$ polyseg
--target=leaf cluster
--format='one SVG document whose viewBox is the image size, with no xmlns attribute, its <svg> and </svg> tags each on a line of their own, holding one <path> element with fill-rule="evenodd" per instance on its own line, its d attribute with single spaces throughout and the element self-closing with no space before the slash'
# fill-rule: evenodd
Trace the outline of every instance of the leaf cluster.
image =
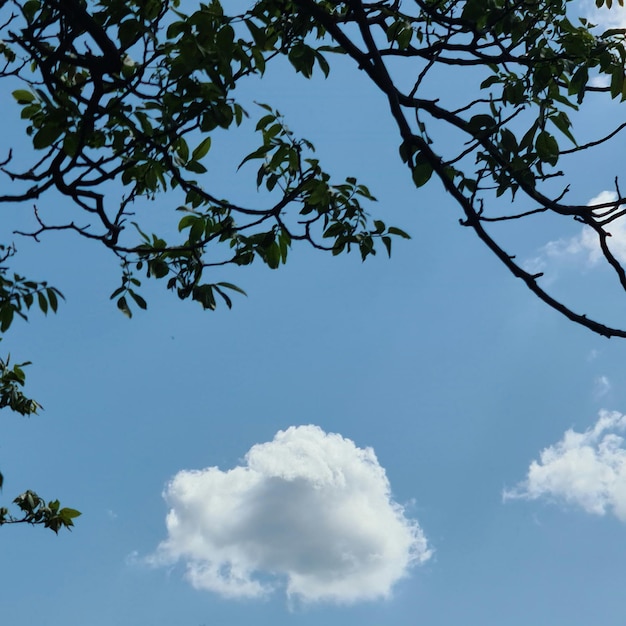
<svg viewBox="0 0 626 626">
<path fill-rule="evenodd" d="M 6 507 L 0 507 L 0 525 L 23 523 L 34 525 L 40 525 L 51 530 L 57 534 L 61 528 L 71 529 L 74 525 L 74 519 L 82 514 L 78 511 L 68 507 L 61 508 L 58 500 L 46 502 L 33 491 L 28 490 L 15 498 L 13 502 L 21 512 L 17 517 L 10 514 Z"/>
<path fill-rule="evenodd" d="M 372 254 L 379 239 L 390 253 L 392 237 L 401 231 L 371 224 L 361 201 L 375 201 L 370 191 L 351 177 L 336 185 L 311 153 L 315 150 L 309 140 L 296 138 L 277 111 L 266 105 L 256 127 L 261 145 L 241 161 L 262 159 L 256 182 L 269 192 L 269 206 L 248 207 L 212 194 L 202 182 L 212 156 L 212 134 L 242 125 L 250 113 L 237 96 L 238 85 L 249 77 L 263 75 L 269 62 L 284 54 L 296 72 L 309 79 L 317 68 L 326 76 L 331 68 L 325 56 L 338 48 L 327 44 L 324 27 L 294 2 L 259 2 L 242 15 L 228 15 L 219 1 L 213 0 L 186 14 L 179 3 L 155 0 L 148 2 L 109 0 L 68 8 L 62 3 L 31 0 L 7 18 L 6 43 L 14 58 L 6 64 L 5 75 L 23 81 L 12 93 L 38 156 L 33 166 L 21 171 L 11 169 L 11 157 L 1 166 L 0 173 L 27 186 L 22 193 L 0 196 L 0 202 L 26 201 L 59 192 L 90 218 L 90 225 L 56 222 L 54 214 L 38 205 L 35 210 L 38 229 L 20 234 L 37 238 L 56 230 L 68 230 L 105 245 L 122 261 L 121 285 L 110 295 L 124 314 L 131 316 L 131 307 L 146 308 L 139 275 L 162 280 L 181 299 L 192 298 L 208 309 L 215 308 L 216 296 L 228 306 L 233 303 L 227 291 L 244 291 L 222 280 L 204 280 L 206 270 L 226 265 L 243 266 L 259 259 L 273 269 L 284 263 L 295 241 L 337 254 L 357 247 L 363 259 Z M 177 230 L 187 239 L 175 241 L 161 233 L 145 234 L 137 208 L 164 196 L 179 199 L 177 209 L 184 213 Z M 58 291 L 32 286 L 40 303 L 50 304 Z M 100 190 L 115 182 L 124 191 L 118 202 Z M 9 324 L 16 307 L 7 307 L 3 314 L 0 293 L 0 319 Z"/>
<path fill-rule="evenodd" d="M 73 520 L 82 513 L 72 508 L 61 508 L 58 500 L 52 500 L 47 503 L 32 490 L 27 490 L 12 501 L 21 512 L 17 515 L 11 514 L 9 508 L 0 506 L 0 526 L 9 524 L 26 523 L 32 525 L 39 525 L 56 533 L 63 527 L 70 529 L 74 524 Z M 6 408 L 22 416 L 29 416 L 37 413 L 42 407 L 37 401 L 26 396 L 22 390 L 25 384 L 26 376 L 23 368 L 31 363 L 26 362 L 10 366 L 10 358 L 4 360 L 0 359 L 0 409 Z M 0 472 L 0 491 L 3 487 L 4 477 Z"/>
<path fill-rule="evenodd" d="M 420 0 L 414 3 L 352 1 L 332 3 L 298 0 L 292 4 L 312 19 L 386 98 L 398 130 L 401 156 L 418 188 L 437 178 L 462 211 L 461 225 L 471 228 L 496 257 L 538 297 L 571 320 L 602 335 L 626 337 L 626 330 L 606 325 L 554 298 L 539 281 L 542 275 L 529 273 L 499 241 L 499 232 L 523 219 L 538 220 L 542 216 L 580 222 L 596 233 L 598 245 L 622 292 L 626 291 L 626 273 L 611 246 L 610 225 L 625 215 L 626 198 L 615 180 L 616 201 L 589 206 L 586 199 L 573 200 L 566 169 L 580 152 L 593 152 L 616 138 L 626 126 L 618 123 L 606 133 L 579 144 L 574 117 L 591 93 L 622 102 L 626 99 L 626 30 L 616 29 L 601 30 L 584 18 L 572 18 L 573 1 L 565 0 Z M 453 69 L 464 88 L 441 93 L 439 81 Z"/>
</svg>

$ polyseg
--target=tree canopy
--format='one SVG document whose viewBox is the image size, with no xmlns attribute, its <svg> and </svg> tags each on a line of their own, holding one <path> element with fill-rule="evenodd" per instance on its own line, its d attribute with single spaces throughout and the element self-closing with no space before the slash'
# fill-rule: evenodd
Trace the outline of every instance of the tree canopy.
<svg viewBox="0 0 626 626">
<path fill-rule="evenodd" d="M 148 306 L 140 291 L 144 277 L 159 279 L 181 299 L 192 299 L 211 311 L 221 302 L 229 307 L 240 286 L 218 279 L 220 266 L 246 266 L 258 260 L 275 269 L 284 263 L 296 242 L 335 255 L 357 249 L 364 260 L 382 246 L 390 255 L 393 237 L 409 237 L 403 230 L 377 218 L 368 186 L 352 177 L 336 180 L 315 155 L 312 142 L 293 133 L 279 111 L 280 100 L 255 106 L 241 99 L 238 87 L 252 77 L 262 77 L 271 63 L 284 56 L 302 78 L 330 73 L 335 55 L 348 56 L 385 99 L 398 133 L 399 166 L 405 165 L 416 187 L 440 183 L 460 210 L 460 220 L 539 298 L 570 320 L 604 336 L 626 337 L 626 330 L 592 318 L 557 299 L 500 239 L 500 229 L 528 220 L 574 220 L 591 229 L 620 289 L 626 289 L 626 273 L 610 244 L 611 226 L 626 213 L 626 200 L 615 178 L 615 199 L 590 206 L 571 192 L 567 171 L 570 160 L 620 138 L 624 123 L 579 144 L 573 115 L 592 93 L 622 101 L 626 98 L 624 29 L 603 30 L 572 14 L 572 0 L 348 0 L 260 0 L 237 12 L 216 0 L 197 4 L 175 0 L 5 0 L 0 6 L 0 75 L 14 99 L 31 147 L 7 147 L 0 157 L 1 203 L 32 210 L 32 228 L 4 234 L 0 272 L 0 332 L 7 332 L 16 316 L 24 317 L 32 306 L 56 312 L 62 293 L 46 282 L 12 273 L 9 266 L 23 236 L 36 240 L 67 230 L 107 248 L 122 266 L 120 285 L 110 296 L 125 315 Z M 241 155 L 240 176 L 251 176 L 264 191 L 255 207 L 242 204 L 235 195 L 223 199 L 205 181 L 212 134 L 239 126 L 251 116 L 258 139 L 255 151 Z M 27 522 L 69 527 L 76 512 L 27 492 L 16 500 Z M 23 368 L 2 362 L 1 405 L 26 415 L 37 411 L 38 404 L 22 395 Z M 151 203 L 166 196 L 171 200 L 173 229 L 155 234 L 145 224 Z M 437 93 L 437 76 L 454 71 L 465 86 L 451 94 Z M 0 525 L 9 521 L 7 510 L 0 510 Z M 3 123 L 15 124 L 7 109 Z"/>
</svg>

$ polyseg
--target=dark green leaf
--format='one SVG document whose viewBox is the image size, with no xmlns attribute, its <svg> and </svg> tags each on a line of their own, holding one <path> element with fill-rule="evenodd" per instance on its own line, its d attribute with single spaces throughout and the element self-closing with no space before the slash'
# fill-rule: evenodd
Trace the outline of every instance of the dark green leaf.
<svg viewBox="0 0 626 626">
<path fill-rule="evenodd" d="M 551 165 L 556 165 L 559 155 L 559 147 L 557 142 L 553 136 L 546 131 L 541 131 L 537 137 L 535 145 L 537 152 L 537 154 L 541 160 L 550 164 Z"/>
<path fill-rule="evenodd" d="M 144 310 L 147 309 L 147 304 L 144 298 L 132 290 L 129 290 L 128 293 L 139 307 L 140 308 Z"/>
<path fill-rule="evenodd" d="M 566 113 L 561 111 L 554 115 L 549 118 L 562 133 L 576 145 L 578 144 L 575 139 L 570 130 L 571 123 Z"/>
<path fill-rule="evenodd" d="M 220 282 L 216 284 L 221 287 L 224 287 L 237 292 L 245 296 L 247 296 L 247 294 L 244 290 L 237 286 L 231 283 L 227 282 Z"/>
<path fill-rule="evenodd" d="M 614 98 L 621 95 L 624 88 L 624 70 L 622 66 L 618 64 L 613 70 L 611 77 L 610 89 L 611 97 Z"/>
<path fill-rule="evenodd" d="M 57 296 L 53 289 L 51 288 L 47 288 L 46 291 L 47 297 L 51 308 L 53 312 L 57 313 L 58 301 Z"/>
<path fill-rule="evenodd" d="M 169 273 L 169 269 L 167 263 L 161 259 L 156 259 L 149 261 L 149 269 L 150 275 L 156 278 L 163 278 Z"/>
<path fill-rule="evenodd" d="M 246 156 L 241 162 L 238 166 L 238 170 L 248 161 L 254 159 L 262 158 L 272 149 L 272 145 L 264 145 L 259 148 Z"/>
<path fill-rule="evenodd" d="M 415 163 L 412 169 L 412 176 L 414 184 L 419 188 L 426 184 L 431 178 L 433 171 L 431 164 L 423 156 L 421 152 L 416 156 Z"/>
<path fill-rule="evenodd" d="M 136 19 L 130 19 L 120 23 L 118 30 L 118 37 L 123 49 L 127 48 L 136 42 L 140 38 L 142 30 L 141 24 Z"/>
<path fill-rule="evenodd" d="M 468 123 L 468 128 L 471 132 L 475 132 L 483 130 L 489 130 L 496 127 L 496 123 L 493 117 L 489 115 L 485 114 L 480 114 L 472 116 Z"/>
<path fill-rule="evenodd" d="M 387 236 L 383 236 L 382 239 L 384 245 L 386 249 L 389 258 L 391 256 L 392 242 L 391 238 Z"/>
<path fill-rule="evenodd" d="M 265 250 L 264 258 L 267 264 L 271 269 L 275 269 L 279 267 L 281 259 L 280 249 L 276 242 L 272 242 Z"/>
<path fill-rule="evenodd" d="M 37 295 L 38 297 L 38 303 L 41 310 L 44 314 L 47 314 L 48 308 L 48 302 L 43 292 L 39 291 Z"/>
<path fill-rule="evenodd" d="M 43 149 L 48 147 L 54 143 L 59 138 L 63 131 L 61 127 L 54 125 L 50 123 L 42 127 L 33 137 L 33 146 L 37 149 Z"/>
<path fill-rule="evenodd" d="M 410 239 L 411 237 L 409 234 L 402 230 L 396 227 L 389 227 L 387 231 L 389 235 L 394 235 L 399 236 L 405 239 Z"/>
<path fill-rule="evenodd" d="M 117 308 L 125 315 L 130 318 L 132 317 L 132 313 L 127 303 L 126 298 L 123 296 L 118 299 L 117 304 Z"/>
<path fill-rule="evenodd" d="M 202 174 L 207 172 L 207 168 L 199 162 L 193 160 L 188 162 L 185 166 L 187 170 L 195 173 Z"/>
</svg>

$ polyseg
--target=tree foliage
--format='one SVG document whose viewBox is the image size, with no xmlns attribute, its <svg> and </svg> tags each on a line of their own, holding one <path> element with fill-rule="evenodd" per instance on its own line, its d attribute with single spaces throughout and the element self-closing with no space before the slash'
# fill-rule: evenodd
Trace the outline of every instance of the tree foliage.
<svg viewBox="0 0 626 626">
<path fill-rule="evenodd" d="M 7 507 L 0 507 L 0 525 L 25 523 L 33 525 L 41 525 L 52 530 L 56 533 L 63 527 L 69 528 L 73 526 L 73 519 L 81 515 L 79 511 L 69 508 L 61 508 L 58 500 L 46 502 L 33 491 L 28 490 L 15 498 L 13 502 L 19 510 L 18 516 L 12 514 Z M 30 363 L 17 364 L 10 367 L 9 358 L 5 361 L 0 359 L 0 408 L 7 408 L 23 416 L 29 416 L 36 413 L 41 407 L 36 401 L 25 396 L 22 390 L 25 380 L 25 373 L 23 368 Z M 3 485 L 3 476 L 0 472 L 0 490 Z"/>
<path fill-rule="evenodd" d="M 18 159 L 10 147 L 0 162 L 0 175 L 4 178 L 0 203 L 33 207 L 34 228 L 17 234 L 37 240 L 56 231 L 70 231 L 108 249 L 121 262 L 121 284 L 110 296 L 125 315 L 148 306 L 141 292 L 143 277 L 159 279 L 181 299 L 192 299 L 211 311 L 221 302 L 230 307 L 238 286 L 215 278 L 223 265 L 246 266 L 258 260 L 275 269 L 285 262 L 296 241 L 336 255 L 355 248 L 365 260 L 381 245 L 390 253 L 393 237 L 409 237 L 404 231 L 368 216 L 367 205 L 375 200 L 367 187 L 350 176 L 337 182 L 315 156 L 313 143 L 294 134 L 273 103 L 255 106 L 240 99 L 240 84 L 263 75 L 273 61 L 284 56 L 303 78 L 330 73 L 334 55 L 346 55 L 384 97 L 397 129 L 399 154 L 417 188 L 438 180 L 461 210 L 461 224 L 469 228 L 535 295 L 569 319 L 605 336 L 626 337 L 626 331 L 586 316 L 555 298 L 500 242 L 498 227 L 545 218 L 579 222 L 592 230 L 621 290 L 626 288 L 626 274 L 610 246 L 610 226 L 625 214 L 626 199 L 615 179 L 615 200 L 590 206 L 571 197 L 566 168 L 573 158 L 619 138 L 626 124 L 620 124 L 602 136 L 578 143 L 572 117 L 592 93 L 622 101 L 626 99 L 625 30 L 603 30 L 574 15 L 572 0 L 258 0 L 236 14 L 217 0 L 196 4 L 174 0 L 3 0 L 0 4 L 0 74 L 16 102 L 33 150 Z M 241 175 L 249 174 L 252 162 L 257 186 L 264 191 L 255 207 L 221 196 L 207 185 L 205 173 L 215 134 L 241 125 L 252 116 L 258 147 L 240 160 Z M 10 274 L 7 264 L 16 247 L 5 240 L 0 275 L 0 330 L 4 332 L 35 303 L 43 312 L 56 311 L 61 292 L 45 283 Z M 172 202 L 178 234 L 149 232 L 145 224 L 152 201 L 166 197 Z M 437 83 L 452 71 L 466 88 L 438 94 Z M 36 496 L 25 512 L 31 517 L 44 506 Z M 19 376 L 2 393 L 15 391 Z"/>
</svg>

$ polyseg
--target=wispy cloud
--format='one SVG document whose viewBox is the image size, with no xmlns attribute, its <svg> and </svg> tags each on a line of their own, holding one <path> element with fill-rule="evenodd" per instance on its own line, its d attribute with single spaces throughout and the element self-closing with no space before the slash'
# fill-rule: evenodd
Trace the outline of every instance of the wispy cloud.
<svg viewBox="0 0 626 626">
<path fill-rule="evenodd" d="M 352 441 L 337 434 L 327 434 L 317 426 L 309 425 L 280 430 L 272 441 L 255 445 L 249 450 L 240 466 L 224 471 L 216 467 L 180 471 L 167 486 L 164 495 L 170 509 L 166 519 L 168 535 L 151 558 L 153 563 L 163 564 L 181 561 L 186 564 L 188 578 L 193 586 L 233 598 L 265 596 L 277 588 L 284 588 L 288 597 L 306 602 L 325 601 L 347 603 L 390 596 L 393 584 L 406 575 L 412 565 L 426 561 L 431 555 L 425 536 L 417 522 L 406 517 L 403 507 L 392 499 L 389 482 L 372 448 L 358 448 Z"/>
<path fill-rule="evenodd" d="M 612 387 L 611 383 L 608 377 L 603 375 L 597 377 L 594 381 L 594 391 L 593 391 L 595 399 L 599 399 L 605 396 L 611 391 Z"/>
<path fill-rule="evenodd" d="M 582 433 L 569 429 L 558 443 L 544 449 L 540 454 L 540 459 L 531 462 L 526 479 L 512 489 L 503 493 L 504 499 L 520 499 L 533 500 L 545 498 L 579 507 L 589 513 L 600 515 L 610 512 L 626 523 L 626 451 L 623 437 L 617 434 L 626 429 L 626 416 L 620 413 L 603 410 L 594 426 Z"/>
<path fill-rule="evenodd" d="M 543 246 L 535 257 L 526 260 L 524 265 L 527 270 L 534 273 L 543 272 L 550 268 L 556 263 L 579 262 L 590 268 L 598 264 L 603 257 L 597 236 L 591 228 L 584 226 L 576 236 L 566 239 L 553 240 Z M 608 244 L 611 251 L 620 263 L 626 262 L 626 218 L 620 218 L 613 221 L 606 229 L 611 234 Z M 617 193 L 607 190 L 600 193 L 589 201 L 588 206 L 617 201 Z"/>
<path fill-rule="evenodd" d="M 590 362 L 594 361 L 600 356 L 600 352 L 599 350 L 594 348 L 590 350 L 589 354 L 587 356 L 587 360 Z"/>
</svg>

